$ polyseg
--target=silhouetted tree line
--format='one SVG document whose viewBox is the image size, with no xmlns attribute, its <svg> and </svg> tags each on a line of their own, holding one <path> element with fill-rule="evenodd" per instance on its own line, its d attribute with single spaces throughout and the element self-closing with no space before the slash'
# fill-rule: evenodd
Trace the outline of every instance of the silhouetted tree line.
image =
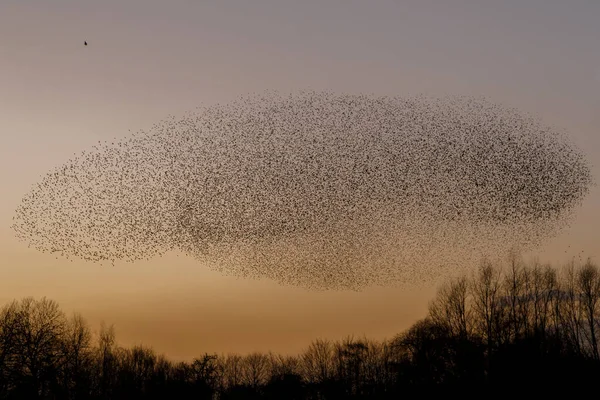
<svg viewBox="0 0 600 400">
<path fill-rule="evenodd" d="M 245 355 L 226 355 L 206 354 L 189 362 L 172 362 L 143 345 L 125 349 L 117 345 L 113 328 L 104 326 L 94 336 L 82 316 L 77 315 L 67 318 L 54 300 L 26 298 L 6 305 L 0 313 L 0 399 L 376 399 L 407 398 L 437 391 L 488 394 L 510 390 L 512 394 L 522 393 L 523 388 L 555 390 L 560 387 L 595 387 L 595 379 L 600 376 L 600 358 L 598 341 L 600 302 L 600 273 L 598 267 L 589 261 L 577 268 L 572 264 L 561 271 L 537 264 L 524 266 L 515 257 L 505 269 L 485 262 L 472 276 L 447 281 L 430 304 L 428 315 L 405 332 L 383 342 L 349 337 L 341 341 L 316 340 L 299 356 L 256 353 Z"/>
</svg>

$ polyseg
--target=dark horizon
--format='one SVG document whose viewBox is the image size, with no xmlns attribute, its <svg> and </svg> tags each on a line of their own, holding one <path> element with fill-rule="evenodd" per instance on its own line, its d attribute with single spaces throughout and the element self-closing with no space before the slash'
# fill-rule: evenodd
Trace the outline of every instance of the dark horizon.
<svg viewBox="0 0 600 400">
<path fill-rule="evenodd" d="M 27 298 L 5 305 L 0 313 L 0 398 L 139 399 L 179 398 L 212 399 L 343 399 L 390 399 L 402 394 L 431 394 L 442 388 L 464 395 L 486 387 L 501 390 L 534 389 L 538 393 L 581 385 L 591 389 L 600 371 L 600 358 L 598 324 L 600 320 L 600 268 L 589 260 L 577 266 L 573 263 L 561 269 L 539 264 L 526 264 L 515 258 L 503 266 L 483 263 L 475 274 L 446 281 L 431 301 L 428 313 L 408 329 L 385 341 L 349 336 L 341 340 L 315 339 L 297 356 L 255 352 L 243 355 L 207 353 L 197 355 L 191 362 L 175 362 L 154 351 L 150 345 L 120 347 L 113 326 L 105 325 L 94 335 L 81 315 L 66 316 L 53 300 Z"/>
</svg>

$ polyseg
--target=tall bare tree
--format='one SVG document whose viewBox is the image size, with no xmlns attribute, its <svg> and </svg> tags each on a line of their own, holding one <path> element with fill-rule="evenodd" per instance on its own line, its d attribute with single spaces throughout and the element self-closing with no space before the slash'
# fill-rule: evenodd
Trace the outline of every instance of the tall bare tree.
<svg viewBox="0 0 600 400">
<path fill-rule="evenodd" d="M 581 330 L 584 317 L 577 279 L 577 272 L 574 263 L 572 262 L 565 268 L 561 286 L 561 292 L 560 311 L 562 328 L 566 344 L 573 353 L 577 355 L 583 354 L 582 339 L 582 332 Z"/>
<path fill-rule="evenodd" d="M 448 281 L 439 289 L 436 296 L 429 306 L 429 315 L 435 323 L 446 328 L 451 335 L 461 338 L 467 338 L 472 332 L 472 328 L 471 309 L 469 303 L 470 292 L 467 277 L 462 277 Z"/>
<path fill-rule="evenodd" d="M 302 369 L 303 375 L 306 380 L 317 383 L 324 383 L 332 377 L 334 365 L 333 363 L 334 347 L 331 341 L 323 339 L 317 339 L 311 343 L 307 349 L 301 354 Z"/>
<path fill-rule="evenodd" d="M 116 343 L 115 330 L 113 325 L 107 326 L 102 322 L 98 337 L 98 344 L 96 350 L 96 362 L 97 390 L 102 398 L 111 398 L 117 377 L 118 367 L 118 361 L 117 354 L 118 348 Z"/>
<path fill-rule="evenodd" d="M 80 314 L 74 314 L 69 320 L 66 325 L 63 341 L 65 359 L 64 364 L 63 384 L 70 398 L 80 398 L 87 392 L 91 382 L 91 371 L 93 359 L 92 336 L 90 329 L 85 320 Z"/>
<path fill-rule="evenodd" d="M 592 264 L 589 259 L 582 268 L 577 272 L 577 288 L 580 294 L 580 300 L 583 312 L 587 325 L 583 331 L 588 343 L 591 345 L 591 350 L 593 358 L 597 360 L 600 359 L 597 340 L 597 317 L 600 306 L 600 274 L 596 265 Z"/>
<path fill-rule="evenodd" d="M 265 354 L 254 352 L 243 357 L 242 368 L 242 383 L 248 386 L 255 390 L 259 390 L 261 386 L 265 385 L 269 378 L 269 358 Z"/>
<path fill-rule="evenodd" d="M 488 353 L 492 351 L 497 341 L 497 328 L 500 317 L 500 294 L 501 282 L 500 280 L 501 274 L 499 269 L 494 267 L 490 262 L 484 261 L 478 272 L 477 276 L 473 279 L 471 288 L 473 296 L 473 308 L 479 331 L 484 340 L 487 345 Z"/>
</svg>

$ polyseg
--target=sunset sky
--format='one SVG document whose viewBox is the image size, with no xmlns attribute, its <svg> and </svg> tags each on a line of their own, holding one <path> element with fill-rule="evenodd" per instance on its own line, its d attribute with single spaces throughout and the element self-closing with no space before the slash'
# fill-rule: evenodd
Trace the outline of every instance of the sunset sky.
<svg viewBox="0 0 600 400">
<path fill-rule="evenodd" d="M 244 94 L 273 90 L 284 92 L 305 89 L 384 95 L 445 94 L 482 95 L 541 117 L 547 123 L 567 132 L 592 163 L 594 177 L 600 176 L 600 4 L 597 0 L 412 1 L 304 0 L 205 1 L 111 0 L 0 0 L 0 271 L 0 304 L 27 296 L 46 296 L 59 302 L 65 312 L 81 312 L 96 330 L 102 321 L 115 324 L 118 341 L 123 345 L 146 344 L 174 359 L 188 359 L 206 352 L 232 352 L 269 351 L 297 353 L 317 337 L 339 339 L 350 334 L 381 339 L 395 335 L 424 315 L 436 288 L 368 289 L 362 292 L 315 292 L 279 285 L 267 280 L 243 280 L 219 275 L 191 259 L 170 257 L 112 267 L 70 261 L 35 252 L 12 237 L 11 218 L 23 195 L 47 172 L 100 141 L 123 138 L 139 129 L 146 129 L 170 115 L 178 116 L 199 106 L 231 101 Z M 534 256 L 557 265 L 579 256 L 600 262 L 600 189 L 594 186 L 570 226 L 526 259 Z"/>
</svg>

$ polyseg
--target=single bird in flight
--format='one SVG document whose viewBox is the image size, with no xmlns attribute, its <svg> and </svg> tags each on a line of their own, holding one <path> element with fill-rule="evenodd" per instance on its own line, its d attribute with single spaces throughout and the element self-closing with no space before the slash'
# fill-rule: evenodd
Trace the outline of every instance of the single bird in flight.
<svg viewBox="0 0 600 400">
<path fill-rule="evenodd" d="M 84 45 L 87 46 L 88 45 L 86 40 L 85 42 L 84 40 Z"/>
</svg>

